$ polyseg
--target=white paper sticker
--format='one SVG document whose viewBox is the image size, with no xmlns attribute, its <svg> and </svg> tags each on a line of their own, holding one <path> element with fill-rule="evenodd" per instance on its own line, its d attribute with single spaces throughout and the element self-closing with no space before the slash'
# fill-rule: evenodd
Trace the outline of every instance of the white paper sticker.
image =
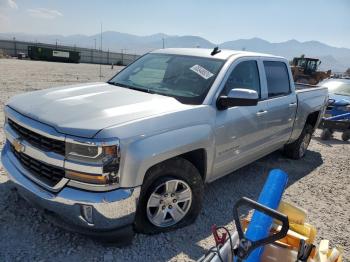
<svg viewBox="0 0 350 262">
<path fill-rule="evenodd" d="M 191 67 L 190 70 L 194 71 L 196 73 L 206 80 L 213 76 L 214 74 L 199 65 L 195 65 Z"/>
<path fill-rule="evenodd" d="M 69 52 L 61 51 L 59 51 L 53 50 L 52 56 L 57 57 L 69 58 Z"/>
</svg>

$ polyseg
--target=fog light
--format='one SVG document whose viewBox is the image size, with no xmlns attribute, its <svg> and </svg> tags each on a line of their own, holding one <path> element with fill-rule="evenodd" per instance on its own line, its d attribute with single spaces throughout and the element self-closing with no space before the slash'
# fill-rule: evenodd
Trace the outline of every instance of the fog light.
<svg viewBox="0 0 350 262">
<path fill-rule="evenodd" d="M 81 212 L 82 216 L 88 223 L 93 224 L 93 207 L 89 205 L 82 205 L 81 208 Z"/>
</svg>

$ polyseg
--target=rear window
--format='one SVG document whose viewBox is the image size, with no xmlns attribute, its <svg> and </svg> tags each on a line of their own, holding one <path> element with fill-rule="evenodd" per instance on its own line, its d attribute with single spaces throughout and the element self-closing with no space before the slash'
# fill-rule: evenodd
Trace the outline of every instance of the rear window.
<svg viewBox="0 0 350 262">
<path fill-rule="evenodd" d="M 272 97 L 287 95 L 291 92 L 290 87 L 289 76 L 286 64 L 282 62 L 274 61 L 264 61 L 264 66 L 266 74 L 267 83 L 268 95 L 269 98 Z"/>
</svg>

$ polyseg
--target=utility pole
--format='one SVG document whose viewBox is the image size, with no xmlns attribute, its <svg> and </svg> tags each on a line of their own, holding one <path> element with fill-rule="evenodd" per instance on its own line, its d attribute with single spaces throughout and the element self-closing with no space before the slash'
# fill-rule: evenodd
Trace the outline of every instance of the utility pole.
<svg viewBox="0 0 350 262">
<path fill-rule="evenodd" d="M 56 48 L 57 50 L 58 43 L 58 39 L 56 39 Z"/>
<path fill-rule="evenodd" d="M 164 50 L 165 47 L 165 40 L 163 36 L 162 41 L 162 46 Z"/>
<path fill-rule="evenodd" d="M 102 70 L 101 65 L 103 56 L 102 58 L 102 21 L 101 23 L 101 27 L 100 42 L 100 77 L 99 75 L 101 81 L 102 75 Z"/>
<path fill-rule="evenodd" d="M 100 41 L 100 46 L 102 52 L 102 21 L 101 24 L 101 28 Z"/>
<path fill-rule="evenodd" d="M 17 48 L 16 39 L 17 38 L 13 37 L 14 45 L 14 53 L 16 57 L 17 55 Z"/>
<path fill-rule="evenodd" d="M 95 50 L 94 52 L 95 49 L 96 51 L 96 38 L 94 38 L 94 47 L 92 47 L 91 52 L 91 61 L 93 64 L 93 58 Z"/>
<path fill-rule="evenodd" d="M 122 49 L 121 50 L 121 58 L 122 62 L 121 60 L 123 66 L 124 64 L 124 51 L 129 50 L 125 48 L 124 48 Z"/>
<path fill-rule="evenodd" d="M 109 64 L 109 49 L 108 47 L 107 56 L 107 64 Z"/>
</svg>

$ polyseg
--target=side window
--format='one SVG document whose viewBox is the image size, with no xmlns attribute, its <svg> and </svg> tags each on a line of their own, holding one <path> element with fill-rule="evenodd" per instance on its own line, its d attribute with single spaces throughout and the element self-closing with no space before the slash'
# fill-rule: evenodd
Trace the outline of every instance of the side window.
<svg viewBox="0 0 350 262">
<path fill-rule="evenodd" d="M 257 62 L 252 60 L 250 61 L 244 61 L 238 64 L 233 70 L 228 78 L 224 88 L 224 94 L 227 95 L 230 91 L 231 89 L 235 89 L 240 88 L 253 90 L 257 92 L 260 98 L 260 84 L 259 73 L 257 63 Z"/>
<path fill-rule="evenodd" d="M 276 61 L 264 61 L 264 66 L 266 74 L 267 83 L 268 95 L 269 99 L 271 97 L 287 95 L 291 93 L 290 87 L 289 76 L 287 68 L 285 63 Z"/>
</svg>

